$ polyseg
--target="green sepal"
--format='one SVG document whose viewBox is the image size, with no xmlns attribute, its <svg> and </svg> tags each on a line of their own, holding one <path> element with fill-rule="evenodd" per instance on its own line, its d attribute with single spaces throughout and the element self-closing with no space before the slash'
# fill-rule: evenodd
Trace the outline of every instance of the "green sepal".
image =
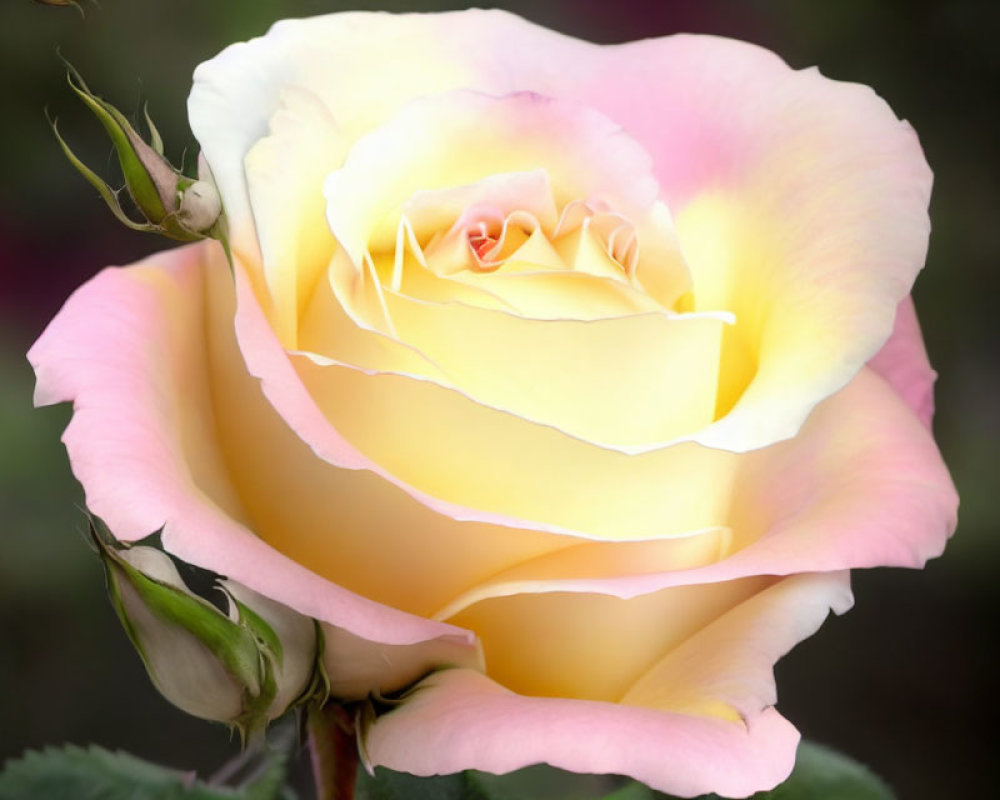
<svg viewBox="0 0 1000 800">
<path fill-rule="evenodd" d="M 208 602 L 179 588 L 162 583 L 146 576 L 121 559 L 111 550 L 104 548 L 108 570 L 121 570 L 147 607 L 164 622 L 181 627 L 195 637 L 213 653 L 226 670 L 251 697 L 256 698 L 261 692 L 263 676 L 260 665 L 260 659 L 254 638 L 242 627 L 233 623 Z M 145 661 L 142 643 L 137 638 L 123 606 L 116 575 L 109 571 L 109 584 L 112 594 L 112 601 L 134 645 Z"/>
<path fill-rule="evenodd" d="M 315 618 L 313 622 L 315 631 L 316 643 L 315 663 L 310 682 L 299 697 L 291 706 L 298 707 L 310 702 L 323 706 L 330 700 L 331 686 L 329 677 L 323 658 L 325 651 L 325 635 L 321 625 Z"/>
<path fill-rule="evenodd" d="M 65 155 L 72 165 L 97 191 L 117 219 L 132 230 L 147 232 L 159 232 L 159 226 L 149 223 L 140 223 L 133 220 L 125 213 L 118 198 L 118 193 L 88 167 L 76 156 L 58 131 L 56 120 L 49 120 L 53 131 Z"/>
<path fill-rule="evenodd" d="M 166 216 L 176 210 L 177 173 L 164 158 L 142 140 L 125 117 L 113 106 L 92 93 L 76 69 L 67 63 L 67 81 L 70 87 L 97 117 L 112 141 L 130 194 L 141 212 L 152 224 L 162 224 Z"/>
<path fill-rule="evenodd" d="M 237 611 L 235 622 L 244 626 L 264 649 L 266 654 L 275 660 L 279 667 L 283 664 L 283 650 L 281 642 L 274 630 L 261 616 L 227 592 L 227 596 Z"/>
</svg>

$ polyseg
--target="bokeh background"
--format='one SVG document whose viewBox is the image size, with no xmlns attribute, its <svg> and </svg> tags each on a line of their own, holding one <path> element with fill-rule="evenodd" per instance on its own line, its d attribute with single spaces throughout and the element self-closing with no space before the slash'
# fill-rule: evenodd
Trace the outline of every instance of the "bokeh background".
<svg viewBox="0 0 1000 800">
<path fill-rule="evenodd" d="M 684 31 L 716 33 L 756 42 L 776 51 L 795 67 L 818 65 L 826 76 L 870 84 L 916 127 L 936 176 L 930 258 L 914 292 L 932 360 L 940 372 L 936 433 L 962 495 L 959 532 L 946 554 L 922 572 L 883 569 L 855 574 L 856 607 L 779 663 L 779 706 L 810 738 L 833 745 L 873 766 L 906 800 L 993 796 L 986 768 L 995 748 L 1000 509 L 996 455 L 1000 441 L 1000 331 L 995 310 L 1000 276 L 1000 3 L 983 0 L 837 0 L 652 1 L 542 0 L 495 3 L 556 29 L 596 41 L 611 42 Z M 46 107 L 87 162 L 113 176 L 114 159 L 100 129 L 66 87 L 57 48 L 80 69 L 94 90 L 137 117 L 147 100 L 176 164 L 185 150 L 190 165 L 197 150 L 186 124 L 185 100 L 193 67 L 231 42 L 260 34 L 276 19 L 354 8 L 425 10 L 462 7 L 444 2 L 343 3 L 325 0 L 85 0 L 86 15 L 22 0 L 2 0 L 0 15 L 0 630 L 0 759 L 46 744 L 95 742 L 207 774 L 237 748 L 224 729 L 188 718 L 156 695 L 106 601 L 99 565 L 84 543 L 81 492 L 69 472 L 59 439 L 69 409 L 31 409 L 32 378 L 23 354 L 72 289 L 106 264 L 126 264 L 168 243 L 115 224 L 94 192 L 64 161 L 46 123 Z"/>
</svg>

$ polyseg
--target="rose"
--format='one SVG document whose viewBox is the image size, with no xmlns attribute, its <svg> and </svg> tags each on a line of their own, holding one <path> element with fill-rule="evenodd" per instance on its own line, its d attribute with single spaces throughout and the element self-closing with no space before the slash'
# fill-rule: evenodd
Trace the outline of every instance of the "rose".
<svg viewBox="0 0 1000 800">
<path fill-rule="evenodd" d="M 956 495 L 928 430 L 933 379 L 908 293 L 925 255 L 930 174 L 913 133 L 869 89 L 791 70 L 766 50 L 721 38 L 681 36 L 605 48 L 565 38 L 498 11 L 427 16 L 349 14 L 280 23 L 266 37 L 232 47 L 198 69 L 189 106 L 191 123 L 219 188 L 230 231 L 233 270 L 214 241 L 166 251 L 123 270 L 107 270 L 76 292 L 29 354 L 38 376 L 37 403 L 75 402 L 65 441 L 90 509 L 125 543 L 161 529 L 164 549 L 323 623 L 332 692 L 345 700 L 420 684 L 364 733 L 372 762 L 422 775 L 473 768 L 502 772 L 540 761 L 576 771 L 625 773 L 672 794 L 741 796 L 781 781 L 791 768 L 798 734 L 774 709 L 773 663 L 828 614 L 850 606 L 847 569 L 885 564 L 917 566 L 939 553 L 954 524 Z"/>
</svg>

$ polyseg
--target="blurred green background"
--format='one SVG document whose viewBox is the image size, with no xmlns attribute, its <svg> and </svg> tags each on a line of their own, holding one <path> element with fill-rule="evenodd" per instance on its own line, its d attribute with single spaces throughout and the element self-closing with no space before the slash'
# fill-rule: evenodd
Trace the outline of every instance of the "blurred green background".
<svg viewBox="0 0 1000 800">
<path fill-rule="evenodd" d="M 936 176 L 930 257 L 914 292 L 932 361 L 940 372 L 936 433 L 962 495 L 961 526 L 946 555 L 922 573 L 889 569 L 855 573 L 857 608 L 793 651 L 778 667 L 780 707 L 806 735 L 844 750 L 874 767 L 906 798 L 990 797 L 987 760 L 993 749 L 1000 515 L 995 457 L 1000 441 L 1000 374 L 996 370 L 1000 341 L 994 308 L 1000 285 L 1000 114 L 1000 2 L 899 0 L 640 2 L 585 0 L 496 3 L 548 26 L 595 41 L 617 41 L 683 31 L 709 32 L 746 39 L 774 49 L 795 67 L 818 65 L 827 76 L 870 84 L 918 131 Z M 209 772 L 237 747 L 224 729 L 186 717 L 156 695 L 106 601 L 100 567 L 84 544 L 80 494 L 58 440 L 69 409 L 31 409 L 32 378 L 23 354 L 72 289 L 104 265 L 129 263 L 167 243 L 120 227 L 59 153 L 42 110 L 47 107 L 86 162 L 114 175 L 112 154 L 99 128 L 67 89 L 56 48 L 75 64 L 98 93 L 135 115 L 146 99 L 176 163 L 185 147 L 190 165 L 197 150 L 186 124 L 185 100 L 193 67 L 233 41 L 261 34 L 274 19 L 353 8 L 424 10 L 462 7 L 446 2 L 339 3 L 328 0 L 116 0 L 84 1 L 87 16 L 22 0 L 4 0 L 0 14 L 0 374 L 0 557 L 0 759 L 49 743 L 92 741 L 178 766 Z"/>
</svg>

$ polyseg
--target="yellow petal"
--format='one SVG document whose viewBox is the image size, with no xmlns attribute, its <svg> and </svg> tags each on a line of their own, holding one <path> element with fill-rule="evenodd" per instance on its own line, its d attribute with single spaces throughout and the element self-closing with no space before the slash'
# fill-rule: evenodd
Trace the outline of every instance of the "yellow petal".
<svg viewBox="0 0 1000 800">
<path fill-rule="evenodd" d="M 524 319 L 510 314 L 458 305 L 436 306 L 387 292 L 384 298 L 398 338 L 419 350 L 453 379 L 453 385 L 483 403 L 555 427 L 592 442 L 626 448 L 662 443 L 703 428 L 713 419 L 721 334 L 726 322 L 715 316 L 670 315 L 660 312 L 586 321 Z"/>
<path fill-rule="evenodd" d="M 604 595 L 577 593 L 523 594 L 488 599 L 469 607 L 449 619 L 452 623 L 475 631 L 482 642 L 488 675 L 511 690 L 526 695 L 564 697 L 618 702 L 636 681 L 674 647 L 767 585 L 773 578 L 757 577 L 735 581 L 671 588 L 627 600 Z"/>
<path fill-rule="evenodd" d="M 322 411 L 342 436 L 397 478 L 431 496 L 468 507 L 571 530 L 595 539 L 628 540 L 674 536 L 715 526 L 724 517 L 737 458 L 734 454 L 686 443 L 632 455 L 597 447 L 556 430 L 475 402 L 463 394 L 426 380 L 385 373 L 367 373 L 343 365 L 320 366 L 303 357 L 292 357 L 299 375 Z"/>
</svg>

